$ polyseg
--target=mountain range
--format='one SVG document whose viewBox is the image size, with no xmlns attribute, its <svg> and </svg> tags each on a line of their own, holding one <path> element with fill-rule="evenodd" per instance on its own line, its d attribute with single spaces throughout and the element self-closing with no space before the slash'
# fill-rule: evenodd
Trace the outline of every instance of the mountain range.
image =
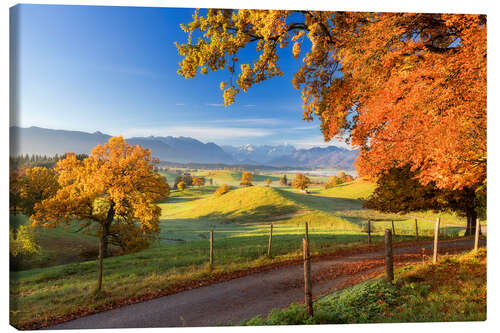
<svg viewBox="0 0 500 333">
<path fill-rule="evenodd" d="M 203 163 L 244 164 L 265 165 L 281 167 L 317 167 L 347 169 L 353 169 L 353 163 L 358 155 L 358 151 L 331 146 L 323 148 L 317 147 L 306 149 L 298 149 L 291 145 L 279 145 L 275 146 L 267 145 L 220 146 L 214 143 L 204 143 L 191 137 L 153 136 L 147 137 L 135 137 L 125 139 L 129 144 L 142 146 L 151 150 L 153 155 L 163 161 L 182 163 Z M 50 155 L 63 154 L 67 152 L 82 153 L 89 153 L 94 146 L 105 143 L 111 136 L 98 132 L 90 133 L 78 131 L 58 130 L 35 127 L 24 128 L 13 125 L 10 129 L 10 147 L 11 155 L 28 154 Z"/>
</svg>

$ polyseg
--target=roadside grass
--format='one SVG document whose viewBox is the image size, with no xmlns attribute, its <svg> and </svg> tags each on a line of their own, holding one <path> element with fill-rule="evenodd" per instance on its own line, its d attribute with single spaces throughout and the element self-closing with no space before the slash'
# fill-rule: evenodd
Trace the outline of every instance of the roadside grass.
<svg viewBox="0 0 500 333">
<path fill-rule="evenodd" d="M 464 254 L 443 256 L 436 266 L 430 263 L 410 265 L 396 271 L 396 279 L 394 285 L 389 284 L 385 279 L 365 282 L 317 299 L 313 304 L 314 316 L 308 318 L 304 305 L 294 304 L 282 310 L 273 310 L 266 318 L 256 317 L 240 324 L 243 325 L 280 325 L 325 324 L 380 323 L 479 321 L 486 321 L 486 251 L 483 247 L 476 254 L 472 251 Z"/>
<path fill-rule="evenodd" d="M 64 318 L 69 315 L 90 313 L 98 309 L 114 307 L 118 304 L 125 304 L 131 299 L 164 294 L 183 285 L 199 284 L 200 280 L 281 262 L 301 258 L 300 247 L 303 229 L 299 233 L 291 227 L 288 233 L 276 233 L 273 237 L 272 258 L 266 257 L 268 237 L 263 229 L 246 236 L 242 234 L 229 237 L 216 238 L 214 247 L 215 261 L 211 270 L 207 264 L 209 255 L 208 240 L 191 241 L 154 247 L 134 254 L 105 258 L 103 280 L 105 297 L 94 296 L 93 291 L 96 285 L 97 269 L 97 261 L 90 261 L 14 272 L 10 272 L 10 299 L 11 323 L 18 328 L 32 328 L 59 318 Z M 346 232 L 333 235 L 314 231 L 310 234 L 312 254 L 317 255 L 358 247 L 366 243 L 365 235 L 355 232 Z M 382 242 L 382 236 L 374 238 L 374 242 Z"/>
</svg>

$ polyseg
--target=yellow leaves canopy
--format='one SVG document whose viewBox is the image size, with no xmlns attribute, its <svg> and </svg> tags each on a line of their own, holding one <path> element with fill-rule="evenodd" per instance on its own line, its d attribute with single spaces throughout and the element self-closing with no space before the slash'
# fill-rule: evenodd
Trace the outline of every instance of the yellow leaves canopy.
<svg viewBox="0 0 500 333">
<path fill-rule="evenodd" d="M 35 206 L 35 213 L 31 218 L 34 225 L 54 226 L 61 222 L 68 223 L 74 220 L 79 220 L 83 227 L 90 227 L 92 222 L 97 222 L 101 227 L 100 233 L 105 233 L 110 235 L 124 233 L 124 227 L 129 226 L 128 230 L 137 228 L 144 235 L 152 236 L 160 231 L 159 224 L 160 208 L 154 203 L 165 198 L 169 192 L 169 186 L 160 175 L 154 171 L 150 151 L 139 146 L 132 146 L 126 143 L 122 137 L 112 137 L 107 144 L 96 146 L 89 157 L 79 161 L 74 154 L 67 154 L 66 158 L 59 161 L 55 169 L 59 176 L 59 182 L 60 188 L 53 197 L 43 201 Z"/>
</svg>

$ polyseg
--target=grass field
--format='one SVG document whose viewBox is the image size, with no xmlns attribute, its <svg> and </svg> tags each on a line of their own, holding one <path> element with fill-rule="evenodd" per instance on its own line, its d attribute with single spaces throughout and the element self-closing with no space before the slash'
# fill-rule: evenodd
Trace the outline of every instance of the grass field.
<svg viewBox="0 0 500 333">
<path fill-rule="evenodd" d="M 274 310 L 265 318 L 257 317 L 243 323 L 243 325 L 289 325 L 312 324 L 379 323 L 481 321 L 486 320 L 486 249 L 480 249 L 478 253 L 470 252 L 459 255 L 451 255 L 442 257 L 436 266 L 430 263 L 410 265 L 396 271 L 394 286 L 390 284 L 384 279 L 366 282 L 334 293 L 320 298 L 313 303 L 314 317 L 308 317 L 304 305 L 294 304 L 283 310 Z"/>
<path fill-rule="evenodd" d="M 35 236 L 37 243 L 40 247 L 39 254 L 34 256 L 24 257 L 20 260 L 15 261 L 16 270 L 23 270 L 33 268 L 61 265 L 73 262 L 83 261 L 96 258 L 98 253 L 98 246 L 96 238 L 79 232 L 74 232 L 78 229 L 74 226 L 65 227 L 59 226 L 60 227 L 46 229 L 41 227 L 35 227 Z M 20 224 L 29 225 L 29 219 L 24 215 L 19 214 L 15 215 L 10 215 L 10 226 L 16 229 Z M 110 250 L 116 252 L 119 250 L 112 246 Z"/>
<path fill-rule="evenodd" d="M 104 294 L 92 295 L 97 275 L 97 264 L 95 260 L 84 261 L 82 257 L 74 258 L 74 262 L 47 268 L 25 262 L 30 269 L 11 273 L 11 322 L 18 327 L 27 327 L 76 313 L 84 313 L 126 302 L 131 299 L 160 294 L 190 283 L 227 273 L 249 269 L 301 257 L 300 246 L 306 221 L 309 225 L 312 255 L 316 255 L 359 246 L 367 242 L 366 228 L 368 219 L 373 220 L 373 242 L 381 242 L 383 238 L 383 229 L 390 225 L 390 219 L 395 221 L 397 233 L 394 241 L 413 240 L 414 219 L 392 214 L 383 214 L 362 208 L 363 200 L 373 188 L 371 184 L 358 179 L 352 183 L 326 190 L 321 187 L 313 187 L 309 195 L 288 187 L 276 187 L 254 186 L 246 188 L 236 187 L 231 191 L 217 198 L 213 194 L 217 186 L 207 186 L 172 192 L 168 199 L 158 204 L 162 208 L 160 241 L 147 250 L 132 254 L 105 258 L 104 263 Z M 73 242 L 75 248 L 96 249 L 97 239 L 65 230 L 41 230 L 37 237 L 42 243 L 42 250 L 54 246 L 55 256 L 79 252 L 72 248 L 60 245 L 62 240 Z M 210 270 L 208 266 L 208 230 L 214 230 L 215 244 L 215 265 Z M 434 222 L 419 221 L 419 232 L 421 236 L 431 236 Z M 266 256 L 270 223 L 274 225 L 273 234 L 272 259 Z M 453 224 L 462 222 L 454 219 Z M 42 261 L 52 257 L 46 256 Z"/>
</svg>

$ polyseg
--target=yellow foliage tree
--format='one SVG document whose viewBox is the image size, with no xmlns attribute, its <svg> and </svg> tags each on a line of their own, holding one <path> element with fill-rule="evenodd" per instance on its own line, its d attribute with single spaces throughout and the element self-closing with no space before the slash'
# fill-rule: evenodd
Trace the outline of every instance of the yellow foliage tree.
<svg viewBox="0 0 500 333">
<path fill-rule="evenodd" d="M 39 250 L 39 245 L 36 243 L 34 233 L 32 228 L 28 226 L 20 225 L 15 232 L 13 228 L 10 228 L 9 236 L 10 254 L 14 257 L 21 255 L 28 255 L 37 253 Z"/>
<path fill-rule="evenodd" d="M 180 181 L 177 185 L 178 190 L 182 191 L 186 189 L 187 186 L 185 182 L 184 181 Z"/>
<path fill-rule="evenodd" d="M 28 216 L 33 215 L 35 203 L 38 203 L 55 195 L 59 187 L 57 176 L 56 172 L 52 169 L 48 169 L 43 167 L 34 167 L 26 169 L 25 174 L 21 177 L 20 186 L 20 204 L 22 212 Z"/>
<path fill-rule="evenodd" d="M 310 179 L 303 174 L 299 173 L 300 174 L 296 174 L 295 178 L 292 182 L 292 186 L 299 189 L 303 190 L 307 188 L 310 183 Z"/>
<path fill-rule="evenodd" d="M 252 186 L 253 184 L 251 182 L 253 178 L 252 174 L 249 172 L 243 172 L 242 174 L 241 181 L 240 185 L 243 186 Z"/>
<path fill-rule="evenodd" d="M 99 261 L 97 291 L 101 290 L 104 251 L 108 240 L 115 241 L 125 248 L 147 243 L 155 240 L 160 231 L 159 222 L 161 210 L 155 203 L 169 195 L 169 188 L 162 176 L 153 170 L 151 152 L 138 146 L 129 145 L 122 137 L 113 137 L 105 144 L 96 146 L 89 157 L 79 161 L 74 154 L 67 154 L 66 158 L 58 162 L 55 169 L 59 175 L 58 179 L 60 188 L 54 196 L 35 205 L 35 213 L 31 216 L 32 224 L 51 228 L 61 223 L 69 224 L 75 221 L 80 224 L 81 230 L 93 231 L 99 238 Z"/>
<path fill-rule="evenodd" d="M 346 175 L 344 171 L 339 171 L 338 174 L 338 178 L 342 180 L 343 183 L 345 180 Z"/>
</svg>

